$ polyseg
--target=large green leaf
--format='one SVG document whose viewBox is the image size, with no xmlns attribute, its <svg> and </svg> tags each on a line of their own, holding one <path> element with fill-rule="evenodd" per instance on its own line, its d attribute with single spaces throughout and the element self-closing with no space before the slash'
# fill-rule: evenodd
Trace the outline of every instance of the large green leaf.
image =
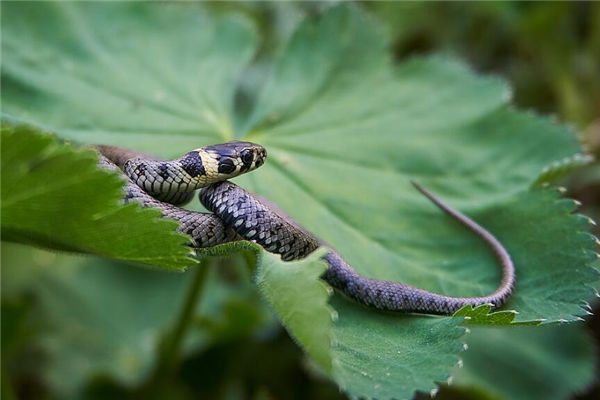
<svg viewBox="0 0 600 400">
<path fill-rule="evenodd" d="M 210 141 L 232 139 L 232 113 L 233 97 L 240 71 L 254 52 L 255 36 L 249 25 L 240 18 L 212 18 L 198 12 L 196 5 L 141 6 L 137 4 L 96 4 L 76 5 L 58 2 L 50 5 L 28 4 L 5 4 L 2 16 L 3 27 L 2 48 L 4 53 L 2 83 L 5 112 L 61 129 L 62 135 L 80 141 L 116 144 L 153 152 L 162 147 L 181 149 L 195 148 Z"/>
<path fill-rule="evenodd" d="M 501 239 L 513 256 L 518 274 L 517 290 L 507 308 L 518 308 L 518 321 L 573 319 L 584 314 L 578 303 L 592 298 L 595 290 L 585 285 L 596 272 L 588 266 L 597 247 L 584 218 L 572 215 L 574 203 L 560 200 L 550 191 L 529 189 L 546 167 L 555 160 L 573 156 L 581 151 L 571 131 L 540 117 L 517 112 L 504 105 L 508 97 L 506 87 L 497 79 L 474 77 L 465 67 L 445 59 L 413 59 L 392 69 L 382 53 L 382 44 L 367 19 L 348 7 L 334 8 L 318 22 L 307 21 L 298 29 L 277 65 L 259 100 L 248 137 L 255 138 L 270 149 L 270 162 L 261 173 L 261 179 L 249 177 L 255 190 L 268 197 L 341 252 L 358 271 L 370 277 L 400 281 L 453 295 L 480 295 L 491 292 L 498 283 L 500 272 L 492 253 L 476 237 L 445 216 L 410 187 L 409 179 L 416 179 L 456 207 L 482 223 Z M 553 277 L 564 275 L 565 286 L 557 289 Z M 310 70 L 310 83 L 300 80 Z"/>
<path fill-rule="evenodd" d="M 134 204 L 122 205 L 124 179 L 117 174 L 97 169 L 97 156 L 93 150 L 80 150 L 58 145 L 56 139 L 31 128 L 22 126 L 14 127 L 3 125 L 1 133 L 2 147 L 1 162 L 2 174 L 1 185 L 2 193 L 0 210 L 3 239 L 46 246 L 50 248 L 94 254 L 168 268 L 182 269 L 194 262 L 186 245 L 188 241 L 184 235 L 174 233 L 177 223 L 159 217 L 160 213 L 155 210 L 143 209 Z"/>
<path fill-rule="evenodd" d="M 164 156 L 180 154 L 193 147 L 234 137 L 258 141 L 268 148 L 270 160 L 260 171 L 238 179 L 241 184 L 273 201 L 337 249 L 362 275 L 400 281 L 452 295 L 481 295 L 493 291 L 501 276 L 492 253 L 471 233 L 449 219 L 412 189 L 408 180 L 415 179 L 486 226 L 503 241 L 517 263 L 518 287 L 508 307 L 519 310 L 518 321 L 574 319 L 583 314 L 580 302 L 591 299 L 595 291 L 585 283 L 599 282 L 589 263 L 597 249 L 584 218 L 572 214 L 575 205 L 549 189 L 530 189 L 550 163 L 581 152 L 572 132 L 546 119 L 510 109 L 508 89 L 499 79 L 476 77 L 460 63 L 442 58 L 413 59 L 394 67 L 385 50 L 385 44 L 370 20 L 353 7 L 335 6 L 318 18 L 301 23 L 277 61 L 251 115 L 243 121 L 233 105 L 234 89 L 255 46 L 252 32 L 239 18 L 207 18 L 190 5 L 10 5 L 3 10 L 3 105 L 6 113 L 53 127 L 63 137 L 81 141 L 124 145 Z M 332 304 L 339 314 L 326 341 L 333 340 L 331 356 L 334 378 L 352 394 L 367 397 L 410 397 L 414 390 L 428 391 L 446 378 L 459 350 L 460 319 L 399 316 L 364 309 L 335 295 Z M 301 304 L 296 298 L 281 309 L 285 299 L 276 295 L 269 299 L 283 317 Z M 398 365 L 410 365 L 411 379 L 393 374 Z M 288 323 L 293 335 L 314 321 Z M 315 312 L 328 312 L 322 305 Z M 31 21 L 39 21 L 30 32 Z"/>
</svg>

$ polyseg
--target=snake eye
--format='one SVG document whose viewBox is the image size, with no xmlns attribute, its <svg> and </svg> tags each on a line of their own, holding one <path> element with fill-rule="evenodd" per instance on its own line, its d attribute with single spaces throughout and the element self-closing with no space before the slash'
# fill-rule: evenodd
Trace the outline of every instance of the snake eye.
<svg viewBox="0 0 600 400">
<path fill-rule="evenodd" d="M 250 165 L 252 162 L 254 157 L 252 151 L 248 149 L 245 149 L 240 153 L 242 161 L 245 165 Z"/>
<path fill-rule="evenodd" d="M 236 168 L 232 160 L 230 159 L 224 159 L 219 162 L 218 172 L 224 174 L 230 174 L 234 172 Z"/>
</svg>

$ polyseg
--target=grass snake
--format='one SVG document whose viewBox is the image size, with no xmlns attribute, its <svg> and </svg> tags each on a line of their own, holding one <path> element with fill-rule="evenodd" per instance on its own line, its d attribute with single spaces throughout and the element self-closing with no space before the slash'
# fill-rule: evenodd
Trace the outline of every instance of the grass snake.
<svg viewBox="0 0 600 400">
<path fill-rule="evenodd" d="M 147 207 L 159 209 L 163 216 L 180 222 L 179 231 L 190 236 L 194 247 L 208 247 L 236 240 L 248 240 L 259 244 L 267 251 L 278 254 L 286 261 L 301 259 L 321 246 L 325 246 L 329 251 L 323 258 L 329 266 L 322 277 L 326 282 L 352 299 L 367 306 L 382 310 L 436 314 L 451 314 L 466 305 L 476 306 L 490 303 L 495 309 L 504 304 L 512 292 L 515 281 L 514 267 L 510 256 L 503 246 L 491 233 L 463 214 L 447 205 L 418 184 L 413 182 L 414 186 L 443 211 L 479 236 L 494 252 L 502 267 L 502 280 L 496 291 L 489 295 L 480 297 L 453 297 L 431 292 L 398 282 L 371 279 L 360 275 L 331 247 L 301 226 L 270 202 L 248 192 L 227 180 L 241 174 L 259 168 L 266 160 L 266 151 L 262 146 L 247 142 L 236 141 L 196 149 L 175 160 L 164 161 L 145 154 L 117 147 L 100 145 L 95 146 L 99 153 L 99 166 L 105 169 L 122 171 L 127 178 L 125 186 L 125 202 L 136 201 Z M 189 201 L 198 188 L 201 203 L 214 214 L 193 212 L 179 207 Z"/>
</svg>

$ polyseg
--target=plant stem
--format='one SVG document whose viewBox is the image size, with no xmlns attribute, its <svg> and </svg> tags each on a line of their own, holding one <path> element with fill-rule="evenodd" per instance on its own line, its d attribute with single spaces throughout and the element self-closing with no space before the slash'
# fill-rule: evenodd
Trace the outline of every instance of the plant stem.
<svg viewBox="0 0 600 400">
<path fill-rule="evenodd" d="M 204 258 L 199 265 L 195 267 L 192 280 L 185 297 L 177 319 L 172 329 L 166 336 L 164 341 L 161 346 L 155 379 L 161 380 L 171 376 L 176 373 L 183 341 L 194 317 L 196 306 L 204 285 L 210 263 L 209 258 Z"/>
<path fill-rule="evenodd" d="M 13 388 L 12 383 L 4 365 L 2 365 L 1 372 L 1 395 L 2 399 L 9 400 L 16 400 L 17 398 Z"/>
</svg>

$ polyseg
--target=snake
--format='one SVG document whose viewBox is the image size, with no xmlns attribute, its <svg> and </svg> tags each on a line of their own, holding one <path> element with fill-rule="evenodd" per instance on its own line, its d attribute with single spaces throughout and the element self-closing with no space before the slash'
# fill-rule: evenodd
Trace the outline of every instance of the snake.
<svg viewBox="0 0 600 400">
<path fill-rule="evenodd" d="M 232 241 L 245 240 L 257 243 L 268 252 L 280 255 L 283 262 L 303 259 L 320 247 L 327 248 L 323 258 L 328 267 L 320 277 L 331 286 L 358 303 L 378 310 L 443 315 L 450 315 L 467 305 L 475 307 L 486 304 L 495 309 L 502 306 L 512 294 L 515 284 L 515 269 L 509 253 L 495 236 L 470 218 L 448 205 L 416 182 L 411 181 L 415 188 L 446 214 L 474 233 L 492 249 L 502 268 L 502 279 L 496 290 L 489 295 L 477 297 L 454 297 L 432 292 L 400 282 L 374 279 L 360 275 L 334 248 L 299 224 L 273 203 L 240 187 L 228 180 L 237 176 L 254 170 L 264 164 L 268 153 L 264 147 L 250 142 L 234 141 L 195 149 L 174 160 L 166 161 L 143 153 L 114 146 L 94 145 L 99 157 L 98 163 L 101 168 L 120 172 L 124 177 L 124 200 L 160 210 L 162 216 L 179 222 L 179 231 L 190 236 L 190 245 L 197 248 L 205 248 Z M 191 200 L 198 189 L 199 200 L 210 213 L 202 213 L 188 210 L 180 207 Z"/>
</svg>

